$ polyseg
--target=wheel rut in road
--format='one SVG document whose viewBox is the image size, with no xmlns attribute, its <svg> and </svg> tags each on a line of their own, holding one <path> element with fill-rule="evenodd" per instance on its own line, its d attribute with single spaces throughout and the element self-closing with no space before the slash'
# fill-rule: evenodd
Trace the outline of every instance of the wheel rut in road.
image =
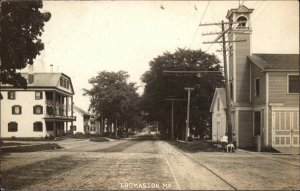
<svg viewBox="0 0 300 191">
<path fill-rule="evenodd" d="M 202 165 L 183 154 L 182 152 L 174 148 L 165 142 L 160 142 L 161 150 L 170 166 L 170 170 L 172 173 L 175 180 L 178 184 L 178 189 L 188 190 L 192 189 L 193 190 L 236 190 L 233 186 L 216 174 Z"/>
</svg>

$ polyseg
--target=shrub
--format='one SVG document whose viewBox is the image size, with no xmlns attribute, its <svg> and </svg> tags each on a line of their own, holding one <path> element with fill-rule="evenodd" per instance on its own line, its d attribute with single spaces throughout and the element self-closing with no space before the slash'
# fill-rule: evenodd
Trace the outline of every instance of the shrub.
<svg viewBox="0 0 300 191">
<path fill-rule="evenodd" d="M 109 142 L 109 139 L 108 139 L 104 137 L 93 137 L 89 140 L 95 142 Z"/>
<path fill-rule="evenodd" d="M 17 140 L 17 139 L 14 135 L 13 137 L 12 135 L 11 140 Z"/>
</svg>

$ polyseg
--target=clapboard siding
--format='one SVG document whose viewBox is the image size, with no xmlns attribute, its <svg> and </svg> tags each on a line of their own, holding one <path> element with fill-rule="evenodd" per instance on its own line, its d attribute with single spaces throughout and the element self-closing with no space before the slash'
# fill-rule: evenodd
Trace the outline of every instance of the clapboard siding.
<svg viewBox="0 0 300 191">
<path fill-rule="evenodd" d="M 269 103 L 283 103 L 285 107 L 291 106 L 292 107 L 299 106 L 299 94 L 288 94 L 287 89 L 287 77 L 288 73 L 284 72 L 270 72 L 269 75 Z"/>
<path fill-rule="evenodd" d="M 239 136 L 238 134 L 239 140 L 239 148 L 248 148 L 253 146 L 253 111 L 239 111 L 238 113 L 239 125 L 239 129 L 238 127 L 239 132 Z"/>
<path fill-rule="evenodd" d="M 247 57 L 250 53 L 250 47 L 249 42 L 250 44 L 250 38 L 249 34 L 236 34 L 236 40 L 248 40 L 245 42 L 240 42 L 236 43 L 236 75 L 236 102 L 240 103 L 241 102 L 249 102 L 250 90 L 250 76 L 249 72 L 250 68 L 250 64 L 247 61 Z"/>
<path fill-rule="evenodd" d="M 266 76 L 265 72 L 262 72 L 262 70 L 254 64 L 252 64 L 251 67 L 251 95 L 253 106 L 264 105 L 265 105 L 266 101 Z M 260 90 L 260 95 L 258 96 L 255 95 L 256 91 L 255 92 L 256 87 L 254 86 L 256 86 L 255 82 L 258 77 L 260 82 L 260 87 L 259 92 Z"/>
</svg>

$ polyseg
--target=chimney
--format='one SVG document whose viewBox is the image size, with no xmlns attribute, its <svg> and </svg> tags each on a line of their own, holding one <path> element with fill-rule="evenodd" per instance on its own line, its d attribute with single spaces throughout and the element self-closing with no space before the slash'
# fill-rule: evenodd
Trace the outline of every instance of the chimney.
<svg viewBox="0 0 300 191">
<path fill-rule="evenodd" d="M 33 65 L 30 65 L 29 63 L 28 68 L 28 84 L 32 84 L 34 81 L 34 70 Z"/>
<path fill-rule="evenodd" d="M 50 72 L 53 73 L 53 64 L 50 64 Z"/>
</svg>

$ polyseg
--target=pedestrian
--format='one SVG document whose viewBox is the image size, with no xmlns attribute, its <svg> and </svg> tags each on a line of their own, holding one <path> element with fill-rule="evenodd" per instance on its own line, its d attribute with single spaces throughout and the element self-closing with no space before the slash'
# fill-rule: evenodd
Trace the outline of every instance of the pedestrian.
<svg viewBox="0 0 300 191">
<path fill-rule="evenodd" d="M 226 148 L 227 152 L 234 152 L 234 148 L 235 148 L 233 143 L 231 142 L 228 144 L 227 144 Z"/>
<path fill-rule="evenodd" d="M 225 135 L 221 137 L 221 142 L 222 148 L 225 152 L 226 146 L 228 143 L 228 139 L 227 132 Z"/>
<path fill-rule="evenodd" d="M 236 136 L 235 132 L 233 132 L 232 141 L 235 149 L 236 147 L 237 149 L 236 142 Z"/>
</svg>

